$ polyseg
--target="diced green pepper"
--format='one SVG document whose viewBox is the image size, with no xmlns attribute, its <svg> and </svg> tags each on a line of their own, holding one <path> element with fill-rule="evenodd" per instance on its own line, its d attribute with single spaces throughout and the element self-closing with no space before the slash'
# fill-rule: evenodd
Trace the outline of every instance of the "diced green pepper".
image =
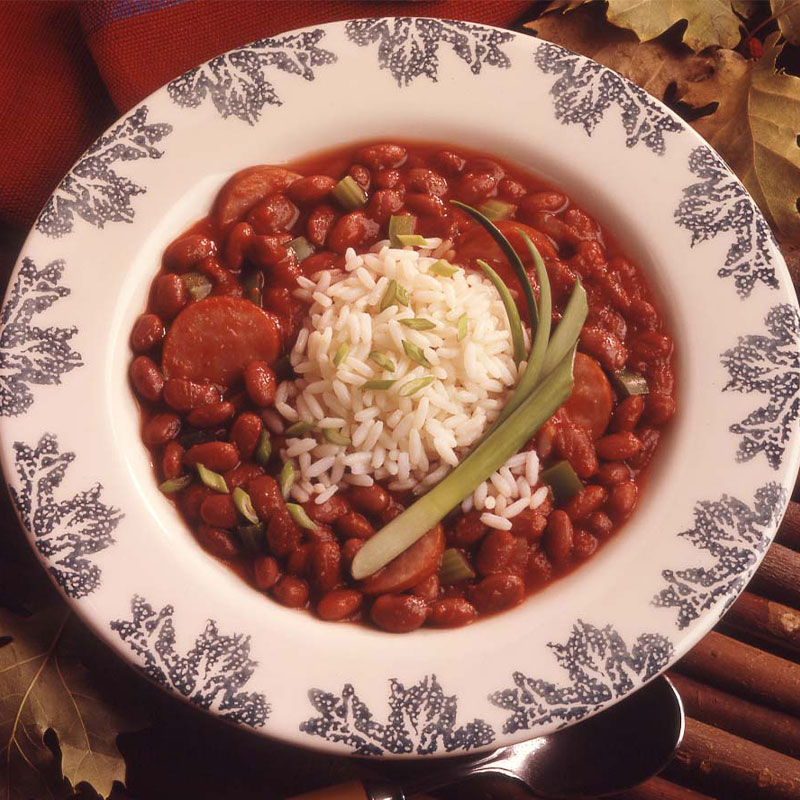
<svg viewBox="0 0 800 800">
<path fill-rule="evenodd" d="M 558 505 L 563 505 L 578 493 L 583 490 L 584 486 L 574 469 L 568 461 L 562 460 L 542 472 L 540 476 L 541 482 L 549 486 Z"/>
<path fill-rule="evenodd" d="M 366 205 L 367 201 L 367 197 L 364 191 L 358 184 L 353 177 L 348 175 L 343 178 L 337 183 L 332 192 L 333 196 L 343 209 L 347 211 L 352 211 L 360 208 Z"/>
</svg>

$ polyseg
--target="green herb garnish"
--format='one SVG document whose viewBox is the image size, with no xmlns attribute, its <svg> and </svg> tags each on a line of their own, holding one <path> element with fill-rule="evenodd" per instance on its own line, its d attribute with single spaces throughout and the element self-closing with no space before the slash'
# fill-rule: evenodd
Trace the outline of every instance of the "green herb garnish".
<svg viewBox="0 0 800 800">
<path fill-rule="evenodd" d="M 410 329 L 419 331 L 430 330 L 436 327 L 436 324 L 430 320 L 423 318 L 414 317 L 414 318 L 401 319 L 398 323 Z"/>
<path fill-rule="evenodd" d="M 397 393 L 401 397 L 407 397 L 412 395 L 431 384 L 436 380 L 435 376 L 427 376 L 410 380 L 402 385 Z"/>
<path fill-rule="evenodd" d="M 351 443 L 350 439 L 339 431 L 335 429 L 325 428 L 323 431 L 323 437 L 329 442 L 336 445 L 347 445 Z"/>
<path fill-rule="evenodd" d="M 170 479 L 166 480 L 159 485 L 160 491 L 165 494 L 171 494 L 179 491 L 187 487 L 191 482 L 191 476 L 187 475 L 183 475 Z"/>
<path fill-rule="evenodd" d="M 334 354 L 332 361 L 334 366 L 338 367 L 346 358 L 349 353 L 350 349 L 350 344 L 346 342 L 341 344 L 340 344 Z"/>
<path fill-rule="evenodd" d="M 353 177 L 348 175 L 341 179 L 336 185 L 332 191 L 333 196 L 343 209 L 347 211 L 353 211 L 366 205 L 367 201 L 367 197 L 364 191 L 358 184 Z"/>
<path fill-rule="evenodd" d="M 431 364 L 425 356 L 421 348 L 413 343 L 403 339 L 403 348 L 405 353 L 409 359 L 422 366 L 428 368 L 432 366 Z"/>
<path fill-rule="evenodd" d="M 295 480 L 295 471 L 292 462 L 286 461 L 281 470 L 278 481 L 282 496 L 285 500 L 289 497 L 291 489 Z"/>
<path fill-rule="evenodd" d="M 225 479 L 222 475 L 207 468 L 203 464 L 197 463 L 196 468 L 199 476 L 203 484 L 217 492 L 221 493 L 228 494 L 229 492 Z"/>
<path fill-rule="evenodd" d="M 312 423 L 307 421 L 299 421 L 288 427 L 285 431 L 285 436 L 296 437 L 301 436 L 311 431 L 314 427 Z"/>
<path fill-rule="evenodd" d="M 398 381 L 394 379 L 370 379 L 361 384 L 361 388 L 367 390 L 387 390 Z"/>
<path fill-rule="evenodd" d="M 428 272 L 445 277 L 451 277 L 459 271 L 459 268 L 442 259 L 441 258 L 428 267 Z"/>
<path fill-rule="evenodd" d="M 368 358 L 376 364 L 387 371 L 392 372 L 395 370 L 395 363 L 387 356 L 379 351 L 370 351 Z"/>
<path fill-rule="evenodd" d="M 287 510 L 294 521 L 301 527 L 310 530 L 316 530 L 318 525 L 310 518 L 305 510 L 301 505 L 294 503 L 286 503 Z"/>
<path fill-rule="evenodd" d="M 259 518 L 254 509 L 250 495 L 245 490 L 240 487 L 236 487 L 233 491 L 232 496 L 233 501 L 237 509 L 251 524 L 255 524 L 259 523 Z"/>
</svg>

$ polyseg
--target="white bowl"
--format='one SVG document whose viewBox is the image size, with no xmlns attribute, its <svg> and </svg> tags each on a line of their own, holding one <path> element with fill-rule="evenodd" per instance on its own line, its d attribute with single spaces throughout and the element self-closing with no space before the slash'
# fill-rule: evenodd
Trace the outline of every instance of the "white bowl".
<svg viewBox="0 0 800 800">
<path fill-rule="evenodd" d="M 465 22 L 406 18 L 358 20 L 315 27 L 267 39 L 217 57 L 157 91 L 104 134 L 57 187 L 26 243 L 5 298 L 0 339 L 0 430 L 3 465 L 20 517 L 45 566 L 75 609 L 109 645 L 156 681 L 202 708 L 292 744 L 335 752 L 392 756 L 438 755 L 499 747 L 570 724 L 620 699 L 664 670 L 709 630 L 746 584 L 776 531 L 798 466 L 799 317 L 789 276 L 763 219 L 745 190 L 711 149 L 672 112 L 606 67 L 535 38 Z M 128 380 L 128 337 L 166 243 L 206 211 L 217 189 L 232 172 L 250 164 L 277 163 L 342 143 L 378 137 L 440 140 L 502 154 L 560 186 L 616 235 L 663 298 L 678 352 L 679 412 L 659 453 L 640 506 L 630 523 L 585 565 L 514 609 L 470 627 L 394 636 L 356 625 L 330 625 L 267 600 L 202 551 L 154 481 Z"/>
</svg>

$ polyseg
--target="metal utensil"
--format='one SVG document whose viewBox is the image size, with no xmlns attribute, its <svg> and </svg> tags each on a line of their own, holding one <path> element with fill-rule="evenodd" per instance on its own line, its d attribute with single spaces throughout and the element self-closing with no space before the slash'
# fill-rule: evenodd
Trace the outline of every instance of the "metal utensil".
<svg viewBox="0 0 800 800">
<path fill-rule="evenodd" d="M 557 732 L 498 750 L 482 757 L 449 761 L 433 772 L 403 782 L 403 786 L 386 782 L 349 782 L 298 796 L 291 800 L 402 800 L 413 794 L 430 791 L 477 775 L 492 775 L 505 777 L 526 786 L 535 796 L 549 800 L 573 800 L 619 793 L 635 786 L 656 774 L 669 762 L 682 740 L 684 729 L 684 713 L 679 695 L 667 678 L 660 677 L 629 697 L 596 716 Z"/>
</svg>

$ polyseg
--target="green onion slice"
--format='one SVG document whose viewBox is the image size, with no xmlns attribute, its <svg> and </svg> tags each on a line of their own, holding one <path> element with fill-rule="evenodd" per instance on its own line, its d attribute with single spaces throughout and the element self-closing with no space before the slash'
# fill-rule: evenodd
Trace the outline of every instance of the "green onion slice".
<svg viewBox="0 0 800 800">
<path fill-rule="evenodd" d="M 264 523 L 256 523 L 254 524 L 237 526 L 236 530 L 243 548 L 246 553 L 252 557 L 258 556 L 263 551 L 266 540 Z"/>
<path fill-rule="evenodd" d="M 351 443 L 350 439 L 339 431 L 335 429 L 325 428 L 323 431 L 323 437 L 329 442 L 336 445 L 347 445 Z"/>
<path fill-rule="evenodd" d="M 202 300 L 211 293 L 212 287 L 211 281 L 204 275 L 198 272 L 188 272 L 180 276 L 186 289 L 194 301 Z"/>
<path fill-rule="evenodd" d="M 341 179 L 336 185 L 332 191 L 332 193 L 337 202 L 347 211 L 353 211 L 366 205 L 367 201 L 367 197 L 364 191 L 358 184 L 353 177 L 348 175 Z"/>
<path fill-rule="evenodd" d="M 314 426 L 311 422 L 305 421 L 298 421 L 286 429 L 285 435 L 290 436 L 301 436 L 312 430 Z"/>
<path fill-rule="evenodd" d="M 229 493 L 227 485 L 222 475 L 207 468 L 199 462 L 196 466 L 198 474 L 203 484 L 217 492 L 227 494 Z"/>
<path fill-rule="evenodd" d="M 459 268 L 442 259 L 439 259 L 428 268 L 428 272 L 445 277 L 451 277 L 459 271 Z"/>
<path fill-rule="evenodd" d="M 466 313 L 463 313 L 457 321 L 457 341 L 461 341 L 467 336 L 468 330 L 468 317 Z"/>
<path fill-rule="evenodd" d="M 418 346 L 413 343 L 403 339 L 403 348 L 409 359 L 422 366 L 429 368 L 432 366 L 424 354 L 423 350 Z"/>
<path fill-rule="evenodd" d="M 438 573 L 439 580 L 442 585 L 449 585 L 461 582 L 475 577 L 475 573 L 471 567 L 465 556 L 460 550 L 453 548 L 447 548 L 443 553 L 441 562 Z"/>
<path fill-rule="evenodd" d="M 287 510 L 294 521 L 301 527 L 310 530 L 316 530 L 318 525 L 310 518 L 305 510 L 301 505 L 294 503 L 286 503 Z"/>
<path fill-rule="evenodd" d="M 254 453 L 254 457 L 257 463 L 265 467 L 270 458 L 272 451 L 272 447 L 270 437 L 268 431 L 264 429 L 261 433 Z"/>
<path fill-rule="evenodd" d="M 424 318 L 419 318 L 415 317 L 413 318 L 401 319 L 398 323 L 410 329 L 419 331 L 430 330 L 436 327 L 436 323 Z"/>
<path fill-rule="evenodd" d="M 335 352 L 332 360 L 334 366 L 338 367 L 347 357 L 349 353 L 350 349 L 349 343 L 345 342 L 340 345 Z"/>
<path fill-rule="evenodd" d="M 428 386 L 436 380 L 435 376 L 427 376 L 420 378 L 411 380 L 402 385 L 397 394 L 402 397 L 406 397 L 411 396 L 420 390 Z"/>
<path fill-rule="evenodd" d="M 379 308 L 381 312 L 385 310 L 396 303 L 398 284 L 393 278 L 389 283 L 388 287 L 381 300 Z"/>
<path fill-rule="evenodd" d="M 407 289 L 401 285 L 397 283 L 396 292 L 396 302 L 403 306 L 407 307 L 409 304 L 409 294 Z"/>
<path fill-rule="evenodd" d="M 514 350 L 514 361 L 518 366 L 526 357 L 525 342 L 519 312 L 507 286 L 497 272 L 483 260 L 478 259 L 477 263 L 493 284 L 501 298 L 507 314 Z"/>
<path fill-rule="evenodd" d="M 286 461 L 281 470 L 278 483 L 281 490 L 281 493 L 284 499 L 288 498 L 295 479 L 295 471 L 292 462 Z"/>
<path fill-rule="evenodd" d="M 480 212 L 487 218 L 493 221 L 506 219 L 512 216 L 516 210 L 516 205 L 496 199 L 490 199 L 479 208 Z"/>
<path fill-rule="evenodd" d="M 255 525 L 259 523 L 259 519 L 253 506 L 250 495 L 240 487 L 236 487 L 233 491 L 232 496 L 233 502 L 238 510 L 250 523 Z"/>
<path fill-rule="evenodd" d="M 631 370 L 623 369 L 613 373 L 612 377 L 614 385 L 623 396 L 645 395 L 649 393 L 649 387 L 646 378 L 642 375 Z"/>
<path fill-rule="evenodd" d="M 395 370 L 395 363 L 387 356 L 379 351 L 370 351 L 368 358 L 376 364 L 387 371 L 392 372 Z"/>
<path fill-rule="evenodd" d="M 563 460 L 543 471 L 540 476 L 541 482 L 550 486 L 557 504 L 562 505 L 584 489 L 584 485 L 569 462 Z"/>
<path fill-rule="evenodd" d="M 427 240 L 419 234 L 398 234 L 396 237 L 399 243 L 404 247 L 408 246 L 415 247 L 425 247 L 427 244 Z"/>
<path fill-rule="evenodd" d="M 298 261 L 301 262 L 315 252 L 314 247 L 305 236 L 300 236 L 293 239 L 288 243 L 288 247 L 294 251 Z"/>
<path fill-rule="evenodd" d="M 361 388 L 367 390 L 386 390 L 396 383 L 396 379 L 370 379 L 361 384 Z"/>
<path fill-rule="evenodd" d="M 184 475 L 166 480 L 159 485 L 159 489 L 165 494 L 172 494 L 185 488 L 190 484 L 192 479 L 190 475 Z"/>
<path fill-rule="evenodd" d="M 394 248 L 399 248 L 403 246 L 397 236 L 404 235 L 413 234 L 416 224 L 416 218 L 412 215 L 407 214 L 405 215 L 392 215 L 389 220 L 388 229 L 390 246 Z"/>
</svg>

